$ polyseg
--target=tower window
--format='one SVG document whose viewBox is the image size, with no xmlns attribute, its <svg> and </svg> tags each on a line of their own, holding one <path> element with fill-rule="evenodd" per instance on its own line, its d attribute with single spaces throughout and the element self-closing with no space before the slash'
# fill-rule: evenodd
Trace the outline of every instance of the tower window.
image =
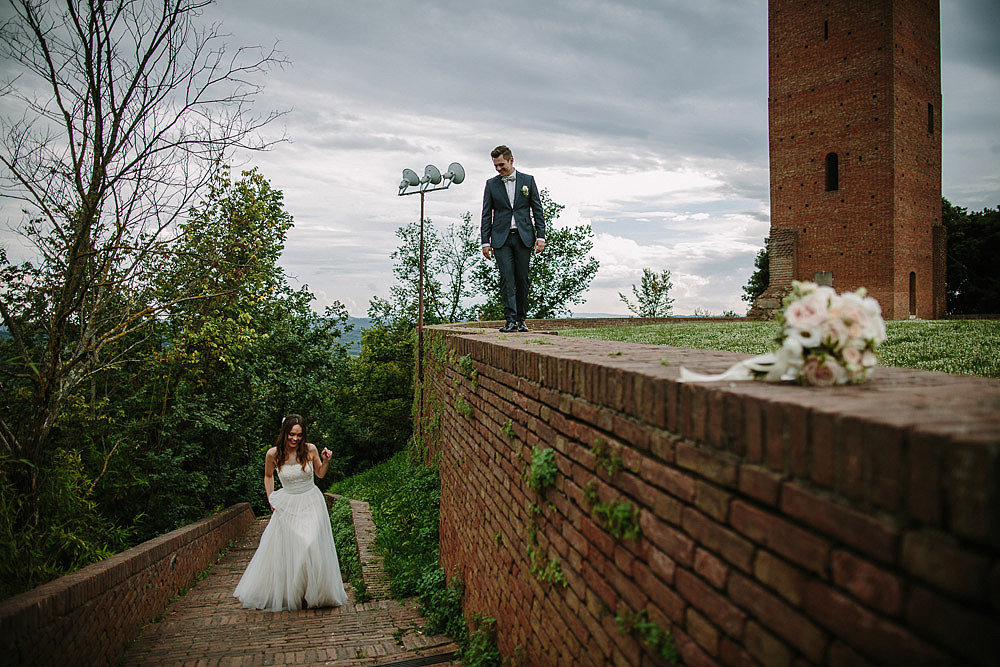
<svg viewBox="0 0 1000 667">
<path fill-rule="evenodd" d="M 910 272 L 909 277 L 909 315 L 916 316 L 916 276 L 915 272 Z"/>
<path fill-rule="evenodd" d="M 838 156 L 836 152 L 831 152 L 826 155 L 825 161 L 826 191 L 835 191 L 839 190 L 839 175 Z"/>
<path fill-rule="evenodd" d="M 933 135 L 934 131 L 934 108 L 933 104 L 929 103 L 927 105 L 927 109 L 928 133 Z"/>
<path fill-rule="evenodd" d="M 824 40 L 828 40 L 829 36 L 829 28 L 828 21 L 824 21 Z"/>
</svg>

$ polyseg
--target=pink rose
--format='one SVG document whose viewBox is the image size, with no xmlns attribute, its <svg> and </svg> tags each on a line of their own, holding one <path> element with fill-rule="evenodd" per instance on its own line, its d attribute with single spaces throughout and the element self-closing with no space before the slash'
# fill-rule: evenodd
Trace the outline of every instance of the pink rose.
<svg viewBox="0 0 1000 667">
<path fill-rule="evenodd" d="M 814 293 L 805 296 L 789 304 L 786 308 L 784 313 L 786 325 L 793 328 L 803 330 L 815 329 L 823 323 L 827 316 L 827 307 L 825 299 Z"/>
<path fill-rule="evenodd" d="M 842 383 L 846 381 L 847 375 L 845 370 L 830 357 L 825 357 L 821 359 L 815 356 L 811 356 L 806 361 L 802 368 L 802 377 L 806 384 L 817 386 L 829 386 Z"/>
<path fill-rule="evenodd" d="M 855 347 L 849 347 L 842 348 L 841 354 L 845 365 L 849 371 L 860 369 L 862 365 L 863 354 L 861 350 Z"/>
</svg>

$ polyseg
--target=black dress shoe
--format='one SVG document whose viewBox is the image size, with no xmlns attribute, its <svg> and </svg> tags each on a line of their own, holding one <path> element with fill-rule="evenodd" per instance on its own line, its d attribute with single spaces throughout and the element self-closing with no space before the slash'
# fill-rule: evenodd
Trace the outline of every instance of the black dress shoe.
<svg viewBox="0 0 1000 667">
<path fill-rule="evenodd" d="M 519 332 L 528 332 L 529 330 L 526 326 L 525 322 L 521 321 L 516 324 L 516 331 Z"/>
<path fill-rule="evenodd" d="M 499 328 L 499 332 L 506 333 L 511 333 L 517 331 L 517 326 L 515 322 L 507 322 L 504 327 Z"/>
</svg>

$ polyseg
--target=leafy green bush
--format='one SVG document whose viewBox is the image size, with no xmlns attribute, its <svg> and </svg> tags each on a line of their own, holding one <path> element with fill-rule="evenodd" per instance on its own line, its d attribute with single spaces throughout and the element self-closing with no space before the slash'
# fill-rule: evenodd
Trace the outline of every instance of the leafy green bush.
<svg viewBox="0 0 1000 667">
<path fill-rule="evenodd" d="M 369 502 L 377 529 L 376 545 L 384 557 L 386 574 L 390 577 L 392 594 L 397 597 L 408 597 L 418 594 L 421 580 L 428 569 L 438 566 L 438 533 L 440 498 L 439 478 L 436 469 L 419 465 L 412 466 L 406 452 L 399 452 L 389 460 L 353 477 L 331 486 L 332 492 Z"/>
<path fill-rule="evenodd" d="M 330 519 L 341 572 L 343 579 L 350 582 L 355 592 L 356 601 L 360 603 L 370 599 L 363 576 L 357 546 L 356 537 L 350 503 L 347 498 L 339 498 L 333 502 L 330 508 Z"/>
<path fill-rule="evenodd" d="M 461 645 L 463 663 L 466 667 L 499 665 L 499 655 L 495 646 L 494 619 L 476 617 L 471 633 L 462 611 L 464 588 L 460 578 L 454 577 L 449 581 L 439 562 L 440 483 L 438 473 L 434 468 L 412 461 L 406 452 L 399 452 L 389 460 L 332 486 L 331 492 L 368 502 L 377 528 L 376 546 L 383 556 L 393 595 L 398 598 L 416 596 L 420 599 L 420 611 L 428 618 L 427 632 L 448 634 Z"/>
</svg>

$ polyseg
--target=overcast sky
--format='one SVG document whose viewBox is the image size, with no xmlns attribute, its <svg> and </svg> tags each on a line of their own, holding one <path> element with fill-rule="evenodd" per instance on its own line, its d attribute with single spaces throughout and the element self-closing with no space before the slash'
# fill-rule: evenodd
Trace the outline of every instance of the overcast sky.
<svg viewBox="0 0 1000 667">
<path fill-rule="evenodd" d="M 488 151 L 501 142 L 513 148 L 516 167 L 532 175 L 565 209 L 557 225 L 591 223 L 600 269 L 579 312 L 627 313 L 617 295 L 639 281 L 643 267 L 672 271 L 675 312 L 746 310 L 740 296 L 769 227 L 767 128 L 767 13 L 765 0 L 656 0 L 621 2 L 584 0 L 422 1 L 219 0 L 204 19 L 221 21 L 232 45 L 277 43 L 292 64 L 268 75 L 261 107 L 290 110 L 272 129 L 286 132 L 291 141 L 248 158 L 285 196 L 285 206 L 295 219 L 282 260 L 287 271 L 317 295 L 317 310 L 336 299 L 346 304 L 352 315 L 365 316 L 371 296 L 389 296 L 396 227 L 419 216 L 419 197 L 397 197 L 402 169 L 460 162 L 467 171 L 467 182 L 427 196 L 427 216 L 443 227 L 470 210 L 478 228 L 484 181 L 494 173 Z M 941 7 L 943 160 L 943 194 L 954 203 L 975 210 L 1000 205 L 1000 47 L 995 33 L 1000 21 L 1000 4 L 994 0 L 944 0 Z"/>
</svg>

